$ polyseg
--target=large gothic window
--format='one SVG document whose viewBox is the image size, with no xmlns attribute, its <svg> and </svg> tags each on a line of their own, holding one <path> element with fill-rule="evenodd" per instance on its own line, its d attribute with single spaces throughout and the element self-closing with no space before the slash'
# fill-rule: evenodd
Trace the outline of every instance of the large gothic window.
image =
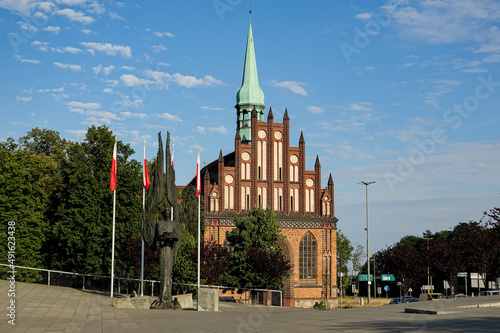
<svg viewBox="0 0 500 333">
<path fill-rule="evenodd" d="M 299 249 L 299 279 L 315 279 L 317 270 L 316 266 L 317 260 L 317 244 L 315 239 L 313 235 L 308 231 L 302 238 L 300 242 Z"/>
</svg>

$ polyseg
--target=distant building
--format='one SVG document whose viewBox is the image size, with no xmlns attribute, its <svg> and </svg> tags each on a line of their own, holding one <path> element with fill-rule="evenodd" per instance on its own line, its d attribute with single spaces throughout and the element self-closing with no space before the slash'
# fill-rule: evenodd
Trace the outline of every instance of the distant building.
<svg viewBox="0 0 500 333">
<path fill-rule="evenodd" d="M 274 211 L 282 232 L 287 238 L 280 244 L 286 248 L 285 256 L 292 262 L 292 277 L 284 284 L 283 301 L 285 306 L 296 307 L 311 307 L 317 302 L 328 299 L 335 304 L 337 295 L 334 290 L 337 284 L 336 258 L 337 220 L 334 214 L 334 185 L 331 174 L 324 189 L 321 185 L 321 165 L 317 156 L 314 170 L 305 170 L 305 141 L 302 132 L 297 147 L 289 145 L 289 111 L 285 110 L 282 123 L 276 123 L 270 107 L 265 121 L 264 93 L 259 86 L 251 22 L 248 33 L 242 84 L 236 96 L 237 123 L 234 152 L 224 155 L 221 150 L 218 158 L 204 167 L 201 171 L 202 187 L 201 194 L 204 200 L 205 216 L 205 239 L 227 247 L 226 233 L 234 228 L 233 218 L 237 212 L 242 217 L 255 206 Z"/>
</svg>

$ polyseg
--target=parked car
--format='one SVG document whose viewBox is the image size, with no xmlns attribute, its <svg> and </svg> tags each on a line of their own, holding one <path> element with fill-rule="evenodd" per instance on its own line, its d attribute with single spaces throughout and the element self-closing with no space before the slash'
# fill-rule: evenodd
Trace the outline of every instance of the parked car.
<svg viewBox="0 0 500 333">
<path fill-rule="evenodd" d="M 441 300 L 446 298 L 443 294 L 437 293 L 427 293 L 425 294 L 420 294 L 419 299 L 421 301 L 430 301 Z"/>
<path fill-rule="evenodd" d="M 415 298 L 410 296 L 405 296 L 407 297 L 399 297 L 391 299 L 392 300 L 388 303 L 391 304 L 395 304 L 408 303 L 417 301 L 419 300 Z"/>
</svg>

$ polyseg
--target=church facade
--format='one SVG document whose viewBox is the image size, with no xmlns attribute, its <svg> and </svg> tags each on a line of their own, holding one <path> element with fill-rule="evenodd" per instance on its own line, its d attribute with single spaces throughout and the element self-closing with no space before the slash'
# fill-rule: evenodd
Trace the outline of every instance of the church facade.
<svg viewBox="0 0 500 333">
<path fill-rule="evenodd" d="M 304 137 L 302 132 L 297 146 L 290 145 L 289 118 L 287 109 L 281 122 L 275 122 L 271 107 L 265 117 L 264 93 L 259 86 L 251 22 L 248 33 L 242 84 L 236 97 L 237 126 L 234 141 L 234 151 L 225 155 L 221 151 L 217 159 L 207 165 L 200 171 L 201 179 L 201 194 L 204 200 L 205 218 L 205 239 L 227 247 L 226 233 L 234 227 L 233 219 L 235 215 L 243 216 L 255 206 L 274 211 L 282 232 L 287 238 L 279 244 L 285 248 L 285 255 L 292 265 L 291 277 L 285 284 L 283 292 L 283 305 L 293 307 L 311 307 L 317 302 L 328 300 L 332 305 L 336 303 L 337 221 L 334 206 L 334 185 L 331 173 L 325 187 L 321 187 L 321 166 L 318 156 L 313 170 L 306 170 L 305 164 L 306 154 Z"/>
</svg>

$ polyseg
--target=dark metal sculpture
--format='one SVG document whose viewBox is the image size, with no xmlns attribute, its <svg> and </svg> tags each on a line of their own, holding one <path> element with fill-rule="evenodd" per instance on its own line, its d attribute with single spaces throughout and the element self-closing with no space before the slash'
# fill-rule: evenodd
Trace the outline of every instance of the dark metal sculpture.
<svg viewBox="0 0 500 333">
<path fill-rule="evenodd" d="M 147 210 L 148 218 L 143 230 L 143 234 L 145 241 L 154 251 L 159 247 L 160 253 L 160 279 L 161 283 L 158 307 L 163 308 L 168 308 L 172 304 L 172 268 L 176 258 L 182 239 L 182 232 L 177 203 L 177 194 L 175 182 L 175 172 L 170 162 L 171 158 L 169 145 L 170 143 L 170 133 L 167 131 L 166 155 L 164 160 L 163 145 L 160 131 L 158 134 L 158 145 L 157 164 L 153 171 L 151 183 L 152 187 L 148 193 L 148 199 Z M 163 200 L 165 187 L 166 189 L 166 198 L 171 207 L 163 209 L 158 215 L 157 207 Z M 166 174 L 162 173 L 166 164 Z M 171 211 L 173 211 L 173 219 L 171 216 Z"/>
</svg>

